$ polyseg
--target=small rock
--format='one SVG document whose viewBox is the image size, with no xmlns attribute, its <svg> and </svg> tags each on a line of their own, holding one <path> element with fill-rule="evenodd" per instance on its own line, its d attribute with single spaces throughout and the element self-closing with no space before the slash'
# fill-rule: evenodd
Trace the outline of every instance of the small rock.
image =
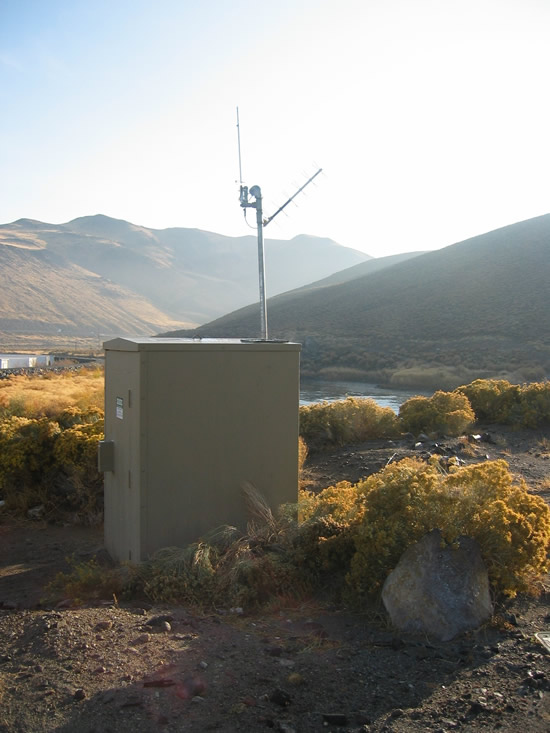
<svg viewBox="0 0 550 733">
<path fill-rule="evenodd" d="M 64 599 L 56 604 L 55 609 L 62 609 L 71 608 L 73 605 L 73 600 L 71 599 Z"/>
<path fill-rule="evenodd" d="M 354 722 L 359 725 L 366 726 L 370 725 L 372 722 L 372 717 L 368 714 L 366 710 L 359 710 L 354 713 Z M 414 719 L 414 715 L 411 715 L 411 718 Z"/>
<path fill-rule="evenodd" d="M 132 641 L 131 642 L 131 646 L 146 644 L 146 643 L 150 642 L 151 638 L 152 638 L 150 634 L 148 633 L 144 633 Z"/>
<path fill-rule="evenodd" d="M 244 702 L 240 701 L 240 702 L 233 704 L 229 710 L 230 713 L 234 715 L 240 715 L 246 711 L 247 707 Z"/>
<path fill-rule="evenodd" d="M 146 625 L 154 627 L 163 627 L 166 622 L 170 624 L 173 620 L 173 616 L 169 615 L 159 615 L 153 617 L 146 621 Z"/>
<path fill-rule="evenodd" d="M 85 691 L 82 688 L 78 688 L 74 693 L 73 698 L 77 701 L 81 701 L 85 699 L 86 697 Z"/>
<path fill-rule="evenodd" d="M 278 721 L 276 730 L 280 733 L 296 733 L 296 729 L 288 722 L 284 721 Z"/>
<path fill-rule="evenodd" d="M 488 708 L 486 703 L 478 700 L 471 701 L 469 712 L 472 714 L 478 714 L 482 712 L 486 712 Z"/>
<path fill-rule="evenodd" d="M 324 721 L 330 725 L 343 726 L 348 725 L 348 719 L 346 715 L 341 713 L 323 713 L 322 716 Z"/>
<path fill-rule="evenodd" d="M 103 631 L 110 630 L 113 626 L 113 622 L 109 620 L 105 620 L 96 624 L 95 629 L 95 631 Z"/>
<path fill-rule="evenodd" d="M 269 697 L 270 702 L 272 702 L 283 707 L 290 705 L 292 699 L 289 693 L 279 688 L 276 688 Z"/>
<path fill-rule="evenodd" d="M 131 695 L 123 701 L 120 705 L 121 708 L 132 707 L 138 707 L 142 705 L 143 701 L 141 697 L 137 695 Z"/>
<path fill-rule="evenodd" d="M 11 600 L 5 600 L 1 602 L 0 603 L 0 608 L 7 610 L 17 610 L 18 606 L 18 604 L 14 601 L 10 599 Z"/>
<path fill-rule="evenodd" d="M 181 683 L 176 686 L 176 695 L 182 699 L 191 699 L 197 696 L 202 696 L 206 689 L 206 685 L 204 681 L 197 677 L 188 677 Z"/>
<path fill-rule="evenodd" d="M 287 678 L 287 682 L 295 686 L 301 685 L 305 683 L 305 681 L 302 675 L 298 673 L 294 672 L 290 674 L 289 674 Z"/>
<path fill-rule="evenodd" d="M 110 554 L 105 548 L 99 548 L 94 555 L 94 559 L 97 564 L 102 567 L 111 568 L 115 567 L 115 563 Z"/>
</svg>

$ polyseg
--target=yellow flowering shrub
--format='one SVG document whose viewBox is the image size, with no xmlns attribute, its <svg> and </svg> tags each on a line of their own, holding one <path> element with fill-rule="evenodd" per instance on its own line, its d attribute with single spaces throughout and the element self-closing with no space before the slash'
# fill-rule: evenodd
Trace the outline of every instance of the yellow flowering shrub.
<svg viewBox="0 0 550 733">
<path fill-rule="evenodd" d="M 456 436 L 463 432 L 474 423 L 476 417 L 468 399 L 465 395 L 457 392 L 451 393 L 437 390 L 431 397 L 417 396 L 411 398 L 401 405 L 399 412 L 399 417 L 402 429 L 416 434 L 421 432 L 430 433 L 434 432 Z"/>
<path fill-rule="evenodd" d="M 51 468 L 53 463 L 53 446 L 60 429 L 57 423 L 53 423 L 46 418 L 34 419 L 22 417 L 13 416 L 0 420 L 0 488 L 10 489 L 18 485 L 27 486 L 34 482 L 40 481 Z"/>
<path fill-rule="evenodd" d="M 543 499 L 530 493 L 524 479 L 514 480 L 505 461 L 499 460 L 461 468 L 449 475 L 445 482 L 448 489 L 454 496 L 453 509 L 446 527 L 447 537 L 452 540 L 460 534 L 466 534 L 476 538 L 480 544 L 492 584 L 502 591 L 511 595 L 528 588 L 530 579 L 548 571 L 548 551 L 550 547 L 550 510 Z"/>
<path fill-rule="evenodd" d="M 356 486 L 345 480 L 316 493 L 308 491 L 300 491 L 298 505 L 298 515 L 301 521 L 306 521 L 314 517 L 324 517 L 328 516 L 337 521 L 350 522 L 359 517 L 361 510 Z"/>
<path fill-rule="evenodd" d="M 535 428 L 541 425 L 546 425 L 550 424 L 550 381 L 543 383 L 532 383 L 522 387 L 520 393 L 521 415 L 521 423 L 524 427 L 531 428 Z"/>
<path fill-rule="evenodd" d="M 358 493 L 363 495 L 364 511 L 360 524 L 356 525 L 354 539 L 356 551 L 352 559 L 348 579 L 354 594 L 358 596 L 378 591 L 406 548 L 432 529 L 439 528 L 447 542 L 452 543 L 461 535 L 467 535 L 477 540 L 488 569 L 490 582 L 497 591 L 510 595 L 528 588 L 532 578 L 546 572 L 549 568 L 547 552 L 550 547 L 550 510 L 543 500 L 529 493 L 523 480 L 516 482 L 504 461 L 494 461 L 455 469 L 447 475 L 433 463 L 425 463 L 416 459 L 405 459 L 391 465 L 356 486 Z"/>
<path fill-rule="evenodd" d="M 459 387 L 455 392 L 465 395 L 469 400 L 477 420 L 483 422 L 507 424 L 519 420 L 519 399 L 520 389 L 519 385 L 513 385 L 506 380 L 477 379 L 468 385 Z"/>
<path fill-rule="evenodd" d="M 343 445 L 347 443 L 358 442 L 374 438 L 392 437 L 399 433 L 399 427 L 396 415 L 391 408 L 383 408 L 373 400 L 368 398 L 349 397 L 344 400 L 317 403 L 300 407 L 300 434 L 310 448 L 321 448 L 327 445 Z"/>
<path fill-rule="evenodd" d="M 46 511 L 55 510 L 85 511 L 87 518 L 101 513 L 103 480 L 97 469 L 97 445 L 103 434 L 102 412 L 94 407 L 83 410 L 77 407 L 63 409 L 56 420 L 45 417 L 33 418 L 11 415 L 0 420 L 0 488 L 9 508 L 23 513 L 37 504 L 45 504 Z"/>
</svg>

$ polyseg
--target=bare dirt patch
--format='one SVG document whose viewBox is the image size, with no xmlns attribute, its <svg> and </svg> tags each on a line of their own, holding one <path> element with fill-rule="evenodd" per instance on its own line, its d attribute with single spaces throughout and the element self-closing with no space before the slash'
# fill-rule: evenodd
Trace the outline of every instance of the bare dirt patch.
<svg viewBox="0 0 550 733">
<path fill-rule="evenodd" d="M 550 654 L 535 635 L 550 630 L 550 579 L 541 584 L 539 598 L 520 597 L 498 608 L 493 623 L 445 643 L 393 632 L 380 608 L 359 615 L 311 601 L 299 604 L 279 599 L 261 614 L 239 614 L 224 608 L 201 613 L 189 608 L 115 603 L 112 597 L 81 608 L 42 608 L 43 585 L 66 566 L 66 556 L 87 560 L 101 550 L 102 534 L 98 529 L 15 522 L 0 518 L 0 731 L 56 731 L 70 733 L 212 731 L 256 733 L 265 730 L 305 732 L 332 731 L 516 731 L 526 727 L 535 733 L 550 730 Z M 513 472 L 524 477 L 531 489 L 549 500 L 549 438 L 544 432 L 510 430 L 489 426 L 469 440 L 415 441 L 375 441 L 308 457 L 304 484 L 318 489 L 344 479 L 354 482 L 400 457 L 440 451 L 440 455 L 456 455 L 466 462 L 505 458 Z"/>
</svg>

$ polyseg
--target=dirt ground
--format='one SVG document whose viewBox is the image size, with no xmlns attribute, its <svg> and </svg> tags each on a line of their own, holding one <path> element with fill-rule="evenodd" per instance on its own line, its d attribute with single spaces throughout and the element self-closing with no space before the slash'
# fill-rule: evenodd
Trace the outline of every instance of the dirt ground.
<svg viewBox="0 0 550 733">
<path fill-rule="evenodd" d="M 85 560 L 102 553 L 102 529 L 16 521 L 0 514 L 0 732 L 58 731 L 65 733 L 242 731 L 248 733 L 272 730 L 285 733 L 383 731 L 501 731 L 511 733 L 527 727 L 531 733 L 550 731 L 550 653 L 535 634 L 550 632 L 550 579 L 545 577 L 539 598 L 520 597 L 496 609 L 495 619 L 481 628 L 445 643 L 392 631 L 383 612 L 355 614 L 311 601 L 301 604 L 279 601 L 259 615 L 225 608 L 202 614 L 187 608 L 119 604 L 108 598 L 91 606 L 49 608 L 41 605 L 44 585 L 66 566 L 67 555 Z M 550 435 L 533 431 L 518 432 L 488 425 L 476 438 L 419 443 L 413 437 L 397 441 L 374 441 L 308 457 L 304 474 L 304 487 L 317 489 L 345 479 L 355 481 L 406 455 L 453 454 L 468 462 L 505 457 L 513 473 L 524 477 L 531 490 L 550 500 Z"/>
</svg>

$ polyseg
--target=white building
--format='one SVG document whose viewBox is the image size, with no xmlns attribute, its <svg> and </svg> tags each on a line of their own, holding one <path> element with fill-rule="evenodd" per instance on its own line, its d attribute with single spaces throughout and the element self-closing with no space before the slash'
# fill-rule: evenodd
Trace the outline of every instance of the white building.
<svg viewBox="0 0 550 733">
<path fill-rule="evenodd" d="M 0 369 L 29 368 L 33 368 L 39 366 L 50 366 L 53 362 L 53 356 L 48 354 L 35 355 L 31 354 L 0 354 Z"/>
</svg>

